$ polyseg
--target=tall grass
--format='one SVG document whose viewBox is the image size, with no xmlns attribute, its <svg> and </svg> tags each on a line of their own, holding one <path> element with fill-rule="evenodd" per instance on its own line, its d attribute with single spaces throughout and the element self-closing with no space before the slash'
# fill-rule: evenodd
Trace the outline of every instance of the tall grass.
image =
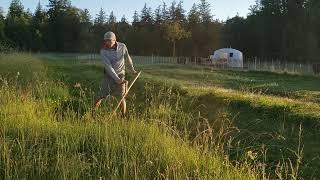
<svg viewBox="0 0 320 180">
<path fill-rule="evenodd" d="M 205 77 L 203 75 L 212 76 L 210 70 L 206 70 L 203 74 L 199 72 L 193 71 L 188 67 L 176 66 L 169 66 L 169 69 L 154 67 L 152 71 L 148 65 L 144 78 L 148 81 L 153 80 L 159 82 L 165 81 L 170 86 L 180 86 L 184 97 L 190 97 L 187 101 L 187 103 L 195 99 L 196 103 L 191 106 L 196 112 L 200 111 L 202 116 L 208 119 L 209 123 L 216 127 L 219 117 L 216 113 L 222 111 L 222 118 L 224 122 L 230 122 L 235 129 L 231 132 L 231 138 L 223 141 L 229 143 L 225 149 L 230 158 L 244 161 L 248 156 L 255 157 L 253 163 L 261 167 L 266 174 L 270 174 L 272 179 L 277 177 L 282 179 L 303 177 L 307 179 L 317 178 L 319 175 L 319 137 L 319 105 L 304 99 L 292 99 L 287 97 L 277 96 L 272 96 L 259 91 L 242 90 L 217 87 L 215 84 L 209 86 L 211 79 L 205 83 L 200 83 Z M 296 90 L 306 88 L 300 80 L 308 77 L 298 76 L 278 75 L 278 79 L 273 79 L 275 83 L 284 77 L 290 81 L 299 78 L 294 86 Z M 241 78 L 241 74 L 244 76 L 249 76 L 253 79 L 258 78 L 263 74 L 254 72 L 254 73 L 238 73 L 237 78 Z M 211 72 L 222 76 L 234 73 L 232 72 Z M 266 81 L 271 81 L 272 74 L 266 74 Z M 256 84 L 260 84 L 260 80 L 251 84 L 248 88 Z M 284 85 L 284 90 L 295 91 Z M 212 81 L 219 83 L 219 79 L 212 79 Z M 195 76 L 188 76 L 188 72 Z M 300 124 L 303 131 L 300 132 Z M 279 169 L 283 170 L 279 174 Z M 224 81 L 223 78 L 220 83 Z"/>
<path fill-rule="evenodd" d="M 49 79 L 46 73 L 47 68 L 43 62 L 32 56 L 15 54 L 7 56 L 1 56 L 1 70 L 0 97 L 0 177 L 6 179 L 126 179 L 130 178 L 139 179 L 251 179 L 259 178 L 259 173 L 253 169 L 247 164 L 233 165 L 219 149 L 205 149 L 211 143 L 203 136 L 202 141 L 200 137 L 206 133 L 199 134 L 192 144 L 187 138 L 177 138 L 190 133 L 186 126 L 182 128 L 176 123 L 183 124 L 191 121 L 192 116 L 181 111 L 178 99 L 169 99 L 179 97 L 174 95 L 169 95 L 167 99 L 160 99 L 166 91 L 148 92 L 144 95 L 148 106 L 132 107 L 130 117 L 124 120 L 116 116 L 110 116 L 111 109 L 104 105 L 94 120 L 90 115 L 90 108 L 92 104 L 92 98 L 86 90 L 67 85 L 63 82 L 59 82 Z M 175 107 L 171 104 L 175 102 Z"/>
<path fill-rule="evenodd" d="M 90 87 L 93 80 L 96 84 L 99 80 L 98 67 L 94 64 L 82 62 L 52 61 L 46 61 L 31 55 L 11 54 L 0 57 L 1 80 L 0 88 L 0 177 L 7 179 L 271 179 L 297 179 L 300 175 L 300 167 L 303 155 L 302 134 L 299 134 L 299 147 L 290 149 L 294 157 L 289 157 L 285 153 L 283 158 L 277 160 L 277 165 L 268 164 L 268 148 L 263 146 L 244 148 L 238 138 L 244 135 L 234 123 L 235 117 L 226 105 L 218 101 L 211 101 L 212 96 L 192 96 L 179 86 L 173 86 L 162 81 L 139 80 L 128 98 L 129 108 L 129 116 L 125 119 L 115 116 L 111 116 L 113 108 L 116 104 L 116 99 L 108 98 L 94 118 L 90 114 L 94 98 L 95 90 Z"/>
</svg>

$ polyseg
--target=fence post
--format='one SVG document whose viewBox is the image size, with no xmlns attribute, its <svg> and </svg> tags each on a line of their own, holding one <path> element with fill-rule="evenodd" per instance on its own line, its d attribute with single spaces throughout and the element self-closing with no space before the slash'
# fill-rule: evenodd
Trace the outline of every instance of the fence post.
<svg viewBox="0 0 320 180">
<path fill-rule="evenodd" d="M 302 69 L 302 66 L 300 62 L 299 67 L 299 71 L 303 73 L 304 73 Z"/>
<path fill-rule="evenodd" d="M 293 64 L 293 69 L 294 73 L 296 69 L 296 66 L 294 62 Z"/>
<path fill-rule="evenodd" d="M 254 68 L 255 71 L 257 68 L 257 57 L 255 57 Z"/>
<path fill-rule="evenodd" d="M 285 71 L 287 71 L 287 60 L 285 63 Z"/>
<path fill-rule="evenodd" d="M 152 53 L 152 65 L 154 61 L 154 57 Z"/>
</svg>

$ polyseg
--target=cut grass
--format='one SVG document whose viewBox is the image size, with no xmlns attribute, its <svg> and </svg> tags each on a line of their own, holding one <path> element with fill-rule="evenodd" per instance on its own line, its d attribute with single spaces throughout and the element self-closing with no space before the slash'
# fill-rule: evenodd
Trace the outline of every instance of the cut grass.
<svg viewBox="0 0 320 180">
<path fill-rule="evenodd" d="M 316 121 L 320 119 L 320 107 L 319 103 L 317 103 L 303 99 L 298 99 L 287 97 L 281 97 L 281 95 L 276 96 L 272 96 L 267 93 L 254 92 L 250 91 L 241 91 L 236 88 L 222 88 L 212 84 L 208 79 L 203 80 L 200 76 L 192 76 L 196 71 L 190 73 L 193 78 L 187 81 L 185 74 L 189 72 L 189 67 L 185 72 L 182 66 L 175 69 L 171 65 L 170 71 L 168 70 L 158 69 L 158 67 L 155 67 L 151 70 L 148 69 L 144 71 L 145 75 L 143 77 L 148 81 L 165 81 L 170 86 L 179 86 L 185 91 L 189 93 L 193 96 L 197 96 L 211 93 L 220 98 L 228 100 L 231 102 L 236 102 L 249 103 L 253 107 L 263 107 L 267 109 L 284 109 L 294 116 L 299 116 L 312 120 Z M 309 77 L 315 80 L 313 83 L 315 87 L 320 83 L 315 83 L 319 78 Z M 303 83 L 298 91 L 305 90 Z M 297 77 L 304 79 L 298 76 L 293 76 L 291 80 L 292 81 Z M 300 84 L 300 80 L 296 80 L 296 84 Z M 288 91 L 293 91 L 296 89 L 288 89 Z M 236 72 L 240 75 L 243 72 Z M 220 76 L 224 76 L 224 73 L 221 73 Z M 214 81 L 219 81 L 219 79 L 214 79 Z M 313 94 L 320 93 L 320 91 L 318 91 Z M 221 80 L 220 84 L 225 81 Z M 210 74 L 209 71 L 205 73 Z M 256 72 L 252 73 L 256 75 Z M 230 72 L 226 72 L 227 74 Z"/>
<path fill-rule="evenodd" d="M 176 65 L 144 65 L 140 67 L 143 68 L 144 72 L 152 75 L 158 78 L 172 79 L 191 85 L 209 87 L 218 87 L 226 89 L 232 89 L 240 91 L 250 92 L 282 97 L 286 97 L 296 99 L 303 101 L 320 102 L 320 94 L 319 90 L 320 88 L 319 77 L 297 75 L 272 73 L 268 72 L 254 72 L 232 71 L 223 71 L 200 67 Z"/>
</svg>

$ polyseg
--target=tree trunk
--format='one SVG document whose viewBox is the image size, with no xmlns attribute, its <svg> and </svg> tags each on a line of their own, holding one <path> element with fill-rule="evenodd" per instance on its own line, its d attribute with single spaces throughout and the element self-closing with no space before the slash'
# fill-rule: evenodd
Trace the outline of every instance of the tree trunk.
<svg viewBox="0 0 320 180">
<path fill-rule="evenodd" d="M 175 57 L 176 51 L 176 41 L 173 41 L 173 57 Z"/>
</svg>

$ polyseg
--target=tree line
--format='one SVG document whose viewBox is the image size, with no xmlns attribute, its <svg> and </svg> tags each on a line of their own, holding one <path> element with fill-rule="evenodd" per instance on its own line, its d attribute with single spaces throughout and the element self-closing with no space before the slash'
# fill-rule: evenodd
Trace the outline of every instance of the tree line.
<svg viewBox="0 0 320 180">
<path fill-rule="evenodd" d="M 92 17 L 87 9 L 80 9 L 72 5 L 70 0 L 48 0 L 48 4 L 45 8 L 38 4 L 35 12 L 31 12 L 23 7 L 20 0 L 12 0 L 6 15 L 0 8 L 0 49 L 12 48 L 23 51 L 42 52 L 98 52 L 101 46 L 103 34 L 110 30 L 116 33 L 119 41 L 125 42 L 128 46 L 131 54 L 142 55 L 183 56 L 207 56 L 217 49 L 224 47 L 231 47 L 243 51 L 246 57 L 254 57 L 279 58 L 290 60 L 316 61 L 320 51 L 320 2 L 316 0 L 259 0 L 250 7 L 250 12 L 246 18 L 236 16 L 225 21 L 215 20 L 211 10 L 212 6 L 207 0 L 200 0 L 187 12 L 183 7 L 183 1 L 174 1 L 170 4 L 163 3 L 154 9 L 146 5 L 139 11 L 135 11 L 130 23 L 124 15 L 119 21 L 112 11 L 109 15 L 101 8 L 98 14 Z"/>
<path fill-rule="evenodd" d="M 248 55 L 261 57 L 276 58 L 295 61 L 320 61 L 319 57 L 320 53 L 320 0 L 261 0 L 250 7 L 250 12 L 247 18 L 235 17 L 226 21 L 224 28 L 225 39 L 226 43 L 234 46 L 243 51 Z"/>
</svg>

